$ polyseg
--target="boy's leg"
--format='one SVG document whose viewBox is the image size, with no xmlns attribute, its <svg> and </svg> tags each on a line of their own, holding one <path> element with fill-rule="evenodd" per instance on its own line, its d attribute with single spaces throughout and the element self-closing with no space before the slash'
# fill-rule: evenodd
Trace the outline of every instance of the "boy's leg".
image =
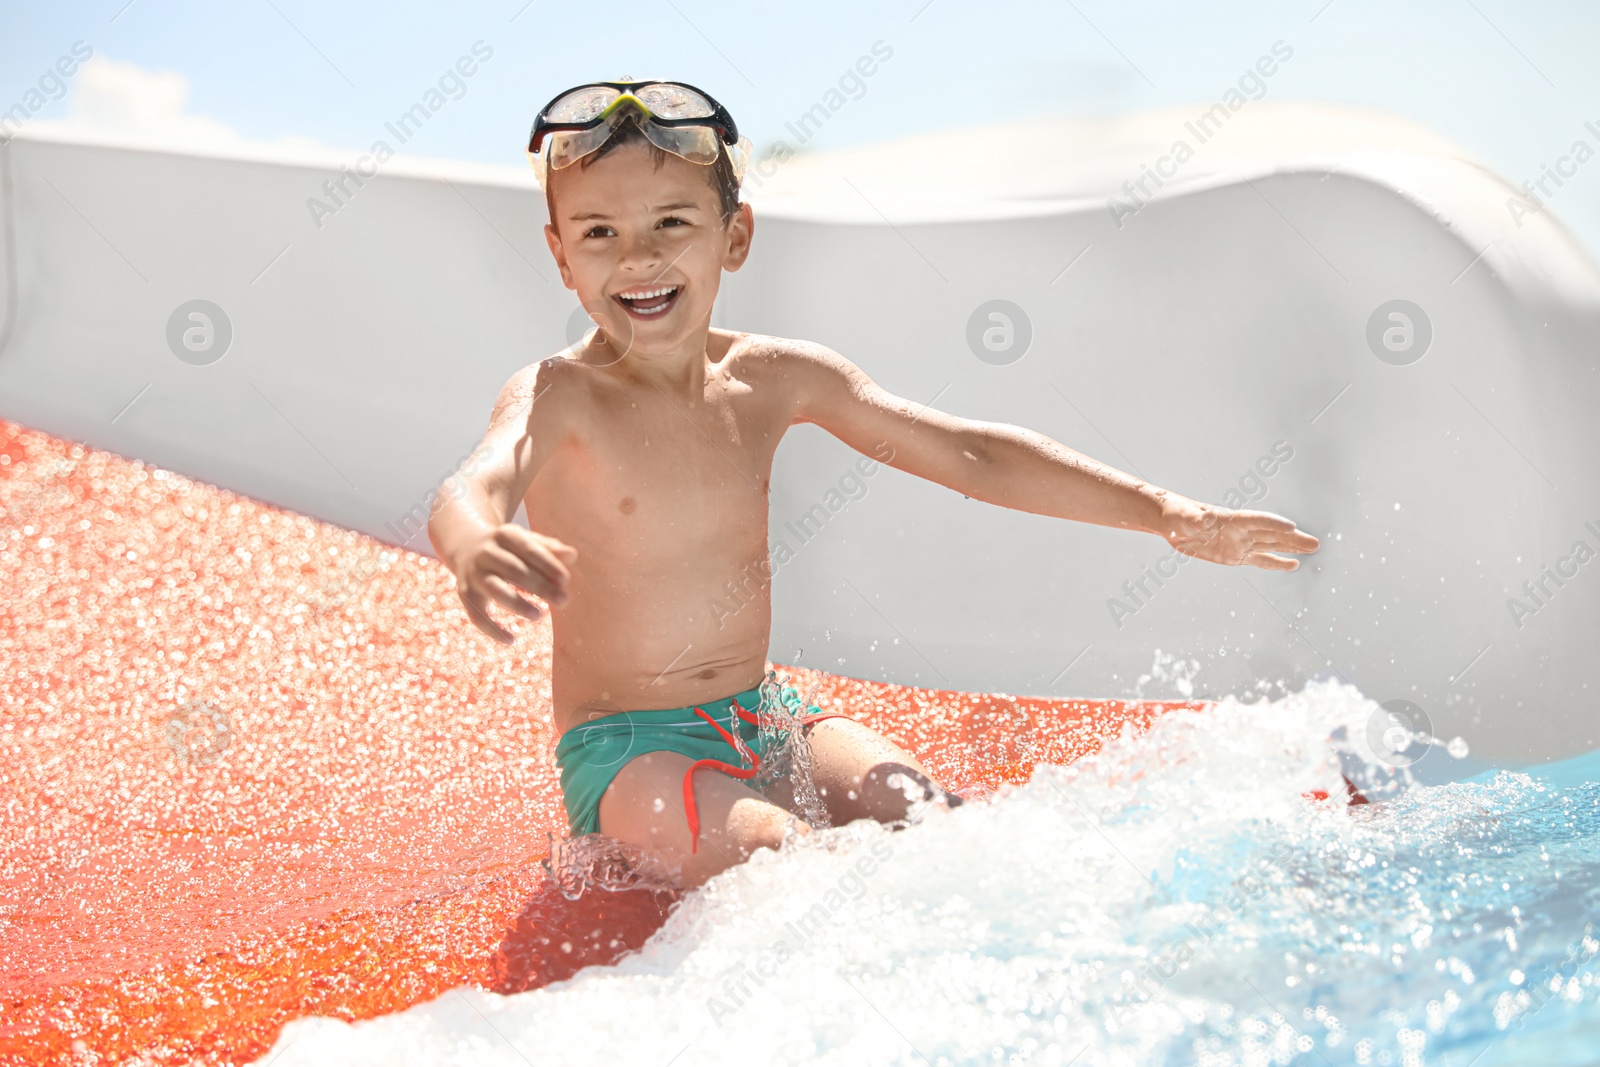
<svg viewBox="0 0 1600 1067">
<path fill-rule="evenodd" d="M 865 725 L 846 717 L 822 720 L 805 727 L 811 751 L 813 781 L 834 825 L 841 825 L 865 817 L 885 823 L 905 819 L 913 802 L 944 798 L 951 808 L 961 805 L 961 797 L 946 792 L 914 756 Z M 786 779 L 773 783 L 767 795 L 776 803 L 793 810 L 792 784 Z"/>
<path fill-rule="evenodd" d="M 598 804 L 600 833 L 649 850 L 660 858 L 685 889 L 697 887 L 722 870 L 744 861 L 758 847 L 778 848 L 791 823 L 802 833 L 811 828 L 787 810 L 737 780 L 712 769 L 702 769 L 694 773 L 693 786 L 700 827 L 699 847 L 693 851 L 683 796 L 683 778 L 694 760 L 684 754 L 656 750 L 630 760 L 617 774 Z"/>
</svg>

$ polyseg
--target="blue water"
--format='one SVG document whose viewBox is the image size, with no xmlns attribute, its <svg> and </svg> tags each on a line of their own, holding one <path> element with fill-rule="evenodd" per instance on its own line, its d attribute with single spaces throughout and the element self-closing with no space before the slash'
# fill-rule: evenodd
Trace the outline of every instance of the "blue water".
<svg viewBox="0 0 1600 1067">
<path fill-rule="evenodd" d="M 894 833 L 867 822 L 821 833 L 756 857 L 687 898 L 642 953 L 535 992 L 507 997 L 461 990 L 395 1016 L 358 1024 L 306 1019 L 291 1025 L 272 1054 L 274 1064 L 722 1063 L 1172 1065 L 1184 1064 L 1585 1065 L 1600 1063 L 1600 752 L 1529 772 L 1489 771 L 1467 780 L 1426 785 L 1336 738 L 1358 737 L 1377 707 L 1350 688 L 1323 682 L 1282 700 L 1166 715 L 1147 735 L 1126 735 L 1071 768 L 1040 766 L 1030 782 Z M 1366 808 L 1306 800 L 1308 789 L 1340 790 L 1340 760 L 1382 799 Z"/>
</svg>

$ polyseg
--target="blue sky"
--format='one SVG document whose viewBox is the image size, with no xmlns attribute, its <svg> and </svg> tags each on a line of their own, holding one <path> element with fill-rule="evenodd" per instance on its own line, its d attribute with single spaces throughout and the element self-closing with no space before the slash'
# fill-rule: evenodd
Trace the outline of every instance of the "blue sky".
<svg viewBox="0 0 1600 1067">
<path fill-rule="evenodd" d="M 1384 108 L 1436 127 L 1518 184 L 1566 152 L 1591 120 L 1600 128 L 1600 4 L 1473 0 L 1112 3 L 1107 0 L 906 0 L 770 4 L 691 0 L 596 5 L 519 0 L 455 3 L 315 3 L 308 0 L 110 0 L 92 3 L 11 3 L 0 14 L 0 111 L 19 101 L 53 62 L 80 39 L 109 59 L 182 74 L 189 86 L 188 112 L 226 124 L 252 140 L 302 136 L 343 148 L 365 148 L 479 39 L 494 55 L 468 82 L 466 95 L 425 127 L 408 152 L 522 166 L 521 150 L 533 113 L 553 92 L 581 80 L 630 74 L 670 76 L 700 84 L 726 103 L 758 146 L 773 140 L 880 40 L 894 55 L 868 83 L 867 96 L 830 122 L 813 146 L 834 147 L 999 118 L 1042 113 L 1104 114 L 1213 99 L 1278 38 L 1291 43 L 1296 57 L 1273 82 L 1273 97 L 1332 100 Z M 1600 161 L 1567 186 L 1550 207 L 1596 247 L 1600 242 Z M 47 105 L 38 118 L 66 118 L 71 97 Z"/>
</svg>

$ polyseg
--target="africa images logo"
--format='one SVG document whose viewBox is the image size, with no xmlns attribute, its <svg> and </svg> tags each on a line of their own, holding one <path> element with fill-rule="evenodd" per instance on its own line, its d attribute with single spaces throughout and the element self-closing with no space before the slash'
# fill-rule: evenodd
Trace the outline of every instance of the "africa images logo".
<svg viewBox="0 0 1600 1067">
<path fill-rule="evenodd" d="M 169 316 L 165 333 L 169 350 L 182 361 L 191 365 L 204 366 L 217 362 L 226 354 L 234 337 L 231 321 L 224 310 L 212 301 L 196 298 L 179 305 Z"/>
</svg>

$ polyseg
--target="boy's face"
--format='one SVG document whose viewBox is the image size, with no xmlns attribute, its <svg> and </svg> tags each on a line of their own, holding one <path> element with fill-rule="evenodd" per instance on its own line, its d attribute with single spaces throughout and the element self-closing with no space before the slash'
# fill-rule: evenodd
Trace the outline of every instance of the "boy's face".
<svg viewBox="0 0 1600 1067">
<path fill-rule="evenodd" d="M 691 343 L 708 328 L 723 269 L 737 270 L 748 256 L 753 224 L 749 206 L 744 204 L 724 225 L 709 169 L 668 154 L 658 169 L 646 145 L 630 142 L 587 165 L 576 165 L 550 174 L 556 217 L 545 233 L 566 286 L 576 291 L 585 310 L 613 337 L 637 354 L 667 353 Z"/>
</svg>

